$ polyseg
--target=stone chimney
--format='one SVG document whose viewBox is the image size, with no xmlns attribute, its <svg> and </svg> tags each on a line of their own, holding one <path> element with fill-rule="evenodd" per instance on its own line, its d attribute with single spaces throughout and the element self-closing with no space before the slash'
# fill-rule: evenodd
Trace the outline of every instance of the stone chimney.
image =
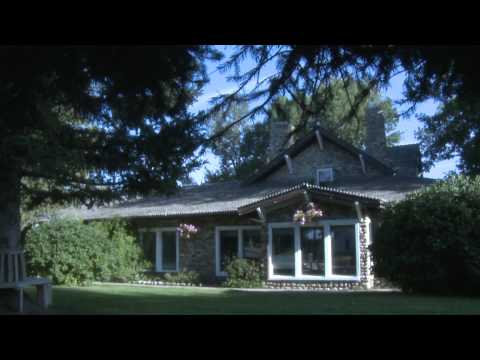
<svg viewBox="0 0 480 360">
<path fill-rule="evenodd" d="M 385 121 L 384 116 L 381 110 L 377 105 L 367 106 L 365 117 L 366 115 L 366 152 L 370 155 L 376 158 L 381 161 L 387 161 L 387 149 L 385 127 Z"/>
<path fill-rule="evenodd" d="M 270 121 L 270 135 L 268 153 L 268 159 L 270 160 L 277 156 L 279 153 L 292 144 L 292 138 L 287 142 L 287 138 L 290 131 L 290 126 L 288 122 L 284 121 Z"/>
</svg>

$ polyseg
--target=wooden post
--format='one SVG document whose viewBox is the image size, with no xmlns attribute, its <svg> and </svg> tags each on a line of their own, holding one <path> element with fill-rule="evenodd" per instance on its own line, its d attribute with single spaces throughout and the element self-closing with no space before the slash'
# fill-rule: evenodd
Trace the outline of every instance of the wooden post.
<svg viewBox="0 0 480 360">
<path fill-rule="evenodd" d="M 319 131 L 317 129 L 315 132 L 318 144 L 319 144 L 320 150 L 324 150 L 323 138 L 322 137 Z"/>
<path fill-rule="evenodd" d="M 51 298 L 51 286 L 48 284 L 42 284 L 36 286 L 37 294 L 37 302 L 43 309 L 47 309 L 49 304 L 51 303 L 50 296 Z"/>
<path fill-rule="evenodd" d="M 287 164 L 288 169 L 289 173 L 289 174 L 293 174 L 293 169 L 291 160 L 289 156 L 290 155 L 285 154 L 284 157 Z"/>
<path fill-rule="evenodd" d="M 262 210 L 261 207 L 257 207 L 256 210 L 258 215 L 262 222 L 263 223 L 265 223 L 266 219 L 265 215 Z"/>
<path fill-rule="evenodd" d="M 26 272 L 25 257 L 23 252 L 21 252 L 20 257 L 20 276 L 19 275 L 20 281 L 23 281 L 26 277 Z"/>
<path fill-rule="evenodd" d="M 355 204 L 355 208 L 357 215 L 357 217 L 359 221 L 362 221 L 363 219 L 360 203 L 357 201 L 355 201 L 354 206 Z"/>
<path fill-rule="evenodd" d="M 305 200 L 307 204 L 311 202 L 311 198 L 307 191 L 304 191 L 303 193 Z"/>
<path fill-rule="evenodd" d="M 24 303 L 24 299 L 23 288 L 19 288 L 18 291 L 18 309 L 20 313 L 23 313 Z"/>
<path fill-rule="evenodd" d="M 361 165 L 363 174 L 366 174 L 366 168 L 363 156 L 362 154 L 359 154 L 359 158 Z"/>
</svg>

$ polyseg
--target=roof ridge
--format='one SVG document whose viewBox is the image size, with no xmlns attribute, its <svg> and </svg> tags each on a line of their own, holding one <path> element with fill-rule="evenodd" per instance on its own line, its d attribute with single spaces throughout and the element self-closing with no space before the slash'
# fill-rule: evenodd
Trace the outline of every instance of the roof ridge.
<svg viewBox="0 0 480 360">
<path fill-rule="evenodd" d="M 314 139 L 316 131 L 320 131 L 320 133 L 328 138 L 332 142 L 344 148 L 348 151 L 363 155 L 366 160 L 374 161 L 385 169 L 388 169 L 393 175 L 394 170 L 391 166 L 380 160 L 374 156 L 340 138 L 327 129 L 318 125 L 313 128 L 309 132 L 287 148 L 282 151 L 265 165 L 262 170 L 256 172 L 242 182 L 245 184 L 250 184 L 262 177 L 265 173 L 268 174 L 269 172 L 282 164 L 284 160 L 284 156 L 288 154 L 297 148 L 304 145 L 304 143 L 307 144 Z"/>
</svg>

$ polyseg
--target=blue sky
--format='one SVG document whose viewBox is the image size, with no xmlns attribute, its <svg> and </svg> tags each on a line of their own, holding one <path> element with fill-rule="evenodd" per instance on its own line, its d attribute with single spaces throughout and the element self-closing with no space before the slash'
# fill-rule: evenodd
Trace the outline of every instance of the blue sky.
<svg viewBox="0 0 480 360">
<path fill-rule="evenodd" d="M 214 96 L 232 91 L 237 87 L 236 83 L 227 81 L 228 74 L 223 74 L 216 70 L 217 63 L 207 64 L 210 81 L 205 87 L 203 93 L 191 107 L 191 111 L 198 111 L 204 109 L 209 105 L 208 101 Z M 417 120 L 417 115 L 422 114 L 432 115 L 437 110 L 437 104 L 433 101 L 429 100 L 418 105 L 415 114 L 407 118 L 401 117 L 397 128 L 401 133 L 401 140 L 400 144 L 409 144 L 417 142 L 414 135 L 415 131 L 421 127 L 421 123 Z M 443 178 L 447 172 L 456 169 L 456 163 L 457 159 L 438 161 L 429 172 L 424 174 L 425 177 L 436 178 Z M 391 79 L 390 87 L 382 94 L 395 101 L 402 98 L 402 91 L 403 75 L 401 74 Z M 199 184 L 203 182 L 206 169 L 208 168 L 212 170 L 218 168 L 218 161 L 213 154 L 207 153 L 205 159 L 208 163 L 203 167 L 194 172 L 192 175 L 195 181 Z M 274 71 L 274 63 L 271 63 L 266 66 L 265 73 L 261 74 L 260 78 Z M 232 46 L 218 46 L 218 48 L 228 54 L 232 51 Z M 242 71 L 250 68 L 254 63 L 250 60 L 245 60 Z M 400 113 L 408 108 L 408 106 L 397 106 L 396 107 Z"/>
</svg>

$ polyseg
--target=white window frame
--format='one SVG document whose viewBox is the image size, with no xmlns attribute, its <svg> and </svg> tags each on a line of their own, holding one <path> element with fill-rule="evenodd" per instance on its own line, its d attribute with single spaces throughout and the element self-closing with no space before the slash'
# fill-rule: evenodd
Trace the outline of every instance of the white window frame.
<svg viewBox="0 0 480 360">
<path fill-rule="evenodd" d="M 324 280 L 328 281 L 339 280 L 347 280 L 360 281 L 360 224 L 357 219 L 339 219 L 337 220 L 321 220 L 311 224 L 306 225 L 302 225 L 291 222 L 277 223 L 272 223 L 268 224 L 268 242 L 267 246 L 268 268 L 268 280 Z M 356 275 L 352 276 L 348 275 L 338 275 L 332 274 L 332 257 L 331 236 L 330 228 L 337 225 L 355 225 L 356 268 Z M 303 227 L 319 227 L 323 227 L 324 235 L 325 275 L 306 275 L 302 274 L 301 247 L 301 233 L 300 229 Z M 294 228 L 294 248 L 295 270 L 295 275 L 291 276 L 285 275 L 277 275 L 273 274 L 272 243 L 273 228 Z"/>
<path fill-rule="evenodd" d="M 156 244 L 155 265 L 155 272 L 161 273 L 164 272 L 179 272 L 180 249 L 179 242 L 180 241 L 179 232 L 176 227 L 163 227 L 159 228 L 142 228 L 138 230 L 143 240 L 143 233 L 147 232 L 151 232 L 156 234 Z M 163 252 L 163 232 L 176 232 L 176 266 L 175 270 L 167 269 L 168 270 L 163 269 Z"/>
<path fill-rule="evenodd" d="M 238 240 L 237 245 L 237 257 L 242 258 L 244 257 L 243 250 L 243 230 L 257 230 L 261 231 L 261 226 L 250 225 L 246 225 L 238 226 L 232 225 L 234 226 L 215 226 L 215 266 L 216 276 L 223 277 L 227 276 L 226 272 L 220 270 L 221 263 L 220 256 L 220 231 L 228 231 L 237 230 L 237 236 Z"/>
<path fill-rule="evenodd" d="M 321 168 L 317 168 L 316 171 L 316 184 L 319 185 L 320 185 L 319 173 L 320 171 L 329 170 L 330 176 L 330 180 L 326 181 L 322 181 L 322 183 L 329 182 L 333 182 L 334 180 L 334 174 L 333 167 L 323 167 Z"/>
</svg>

